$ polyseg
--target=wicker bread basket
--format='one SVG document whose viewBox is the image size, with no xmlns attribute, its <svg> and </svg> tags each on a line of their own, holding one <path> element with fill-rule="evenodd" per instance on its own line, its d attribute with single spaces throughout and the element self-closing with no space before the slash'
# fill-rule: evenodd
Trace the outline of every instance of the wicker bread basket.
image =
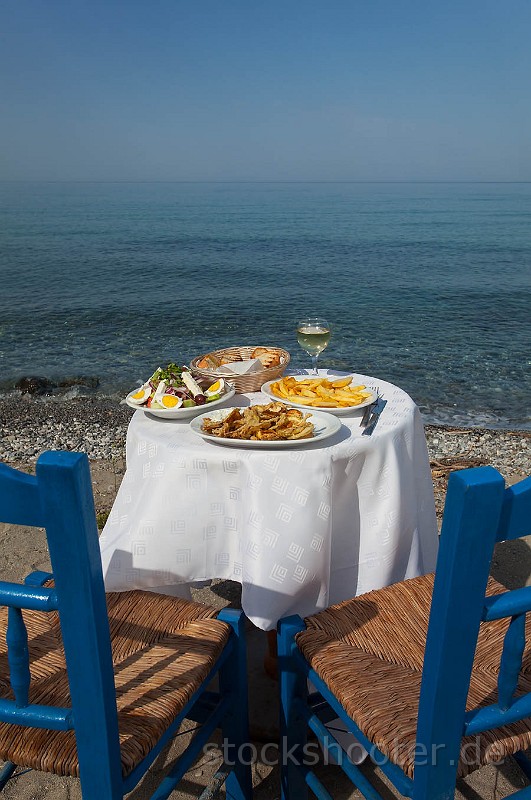
<svg viewBox="0 0 531 800">
<path fill-rule="evenodd" d="M 200 368 L 196 365 L 207 356 L 226 360 L 232 362 L 250 359 L 256 346 L 245 346 L 221 349 L 207 354 L 196 356 L 189 365 L 193 374 L 214 379 L 221 376 L 230 381 L 235 387 L 237 393 L 242 393 L 259 391 L 264 382 L 280 377 L 288 366 L 290 359 L 289 351 L 276 347 L 268 347 L 266 349 L 279 355 L 280 361 L 279 365 L 244 375 L 236 375 L 228 371 L 223 371 L 223 366 L 216 370 Z"/>
</svg>

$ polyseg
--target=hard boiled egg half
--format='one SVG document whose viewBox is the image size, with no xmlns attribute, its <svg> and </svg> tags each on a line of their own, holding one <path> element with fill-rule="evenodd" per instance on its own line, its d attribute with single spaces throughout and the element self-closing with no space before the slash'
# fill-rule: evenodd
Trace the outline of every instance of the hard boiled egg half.
<svg viewBox="0 0 531 800">
<path fill-rule="evenodd" d="M 165 393 L 167 394 L 163 394 L 159 400 L 161 407 L 167 409 L 176 409 L 182 406 L 183 402 L 182 398 L 175 395 Z"/>
<path fill-rule="evenodd" d="M 221 377 L 207 389 L 206 389 L 204 393 L 207 398 L 211 398 L 221 394 L 223 392 L 225 385 L 225 381 Z"/>
<path fill-rule="evenodd" d="M 176 409 L 182 405 L 182 399 L 172 394 L 166 393 L 166 387 L 167 385 L 165 381 L 161 381 L 153 397 L 151 404 L 151 408 L 160 409 Z"/>
<path fill-rule="evenodd" d="M 135 404 L 141 405 L 146 402 L 149 398 L 151 394 L 151 387 L 149 382 L 140 387 L 137 391 L 129 395 L 129 400 Z"/>
</svg>

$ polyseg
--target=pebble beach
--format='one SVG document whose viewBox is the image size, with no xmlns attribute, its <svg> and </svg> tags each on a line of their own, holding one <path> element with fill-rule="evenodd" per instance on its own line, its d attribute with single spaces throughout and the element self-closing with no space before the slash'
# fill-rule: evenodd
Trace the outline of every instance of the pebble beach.
<svg viewBox="0 0 531 800">
<path fill-rule="evenodd" d="M 118 475 L 124 471 L 125 442 L 128 423 L 134 411 L 113 399 L 89 398 L 78 398 L 70 400 L 56 400 L 20 395 L 15 403 L 12 396 L 0 399 L 0 460 L 6 463 L 31 468 L 41 453 L 48 449 L 63 449 L 86 452 L 91 461 L 102 466 L 106 464 L 110 471 Z M 495 466 L 510 483 L 531 473 L 531 430 L 496 430 L 480 428 L 454 428 L 442 426 L 426 425 L 425 429 L 438 511 L 442 507 L 447 475 L 451 470 L 486 464 Z M 96 506 L 102 512 L 108 510 L 109 495 L 103 504 L 96 495 Z"/>
</svg>

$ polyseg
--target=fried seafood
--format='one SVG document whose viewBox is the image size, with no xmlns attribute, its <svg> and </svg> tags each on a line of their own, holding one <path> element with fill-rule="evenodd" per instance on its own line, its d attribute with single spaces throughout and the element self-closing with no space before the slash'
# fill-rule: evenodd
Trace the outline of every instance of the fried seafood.
<svg viewBox="0 0 531 800">
<path fill-rule="evenodd" d="M 265 405 L 256 405 L 243 409 L 235 408 L 222 420 L 215 420 L 208 417 L 204 419 L 202 426 L 203 432 L 219 437 L 235 439 L 272 441 L 309 438 L 313 436 L 314 426 L 308 419 L 310 415 L 294 408 L 290 408 L 278 402 Z"/>
</svg>

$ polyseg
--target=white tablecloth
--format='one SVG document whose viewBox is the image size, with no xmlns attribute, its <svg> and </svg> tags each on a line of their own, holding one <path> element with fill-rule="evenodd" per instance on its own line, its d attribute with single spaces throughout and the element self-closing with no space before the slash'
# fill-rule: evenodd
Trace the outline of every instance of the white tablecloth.
<svg viewBox="0 0 531 800">
<path fill-rule="evenodd" d="M 358 381 L 379 386 L 387 404 L 372 436 L 364 436 L 359 425 L 362 412 L 340 417 L 343 426 L 337 434 L 321 443 L 282 450 L 232 448 L 205 441 L 190 431 L 189 421 L 161 420 L 137 410 L 132 418 L 127 434 L 127 469 L 100 542 L 107 591 L 160 587 L 218 578 L 235 580 L 242 584 L 242 608 L 255 625 L 266 630 L 274 628 L 278 619 L 293 612 L 306 616 L 334 602 L 435 569 L 437 530 L 431 475 L 421 415 L 410 397 L 394 385 L 361 375 Z M 262 393 L 234 396 L 231 406 L 270 401 Z"/>
</svg>

